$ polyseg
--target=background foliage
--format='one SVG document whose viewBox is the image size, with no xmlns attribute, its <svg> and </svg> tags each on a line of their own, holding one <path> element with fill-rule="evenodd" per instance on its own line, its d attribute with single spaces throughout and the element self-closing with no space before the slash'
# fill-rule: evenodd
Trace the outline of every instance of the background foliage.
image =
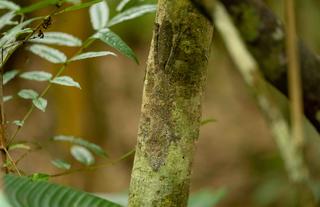
<svg viewBox="0 0 320 207">
<path fill-rule="evenodd" d="M 85 164 L 103 161 L 107 151 L 108 159 L 117 159 L 134 147 L 138 122 L 145 65 L 151 38 L 154 14 L 147 14 L 146 16 L 112 26 L 112 31 L 124 40 L 131 50 L 124 46 L 121 49 L 125 56 L 120 55 L 117 49 L 105 45 L 103 37 L 95 36 L 103 41 L 95 41 L 91 48 L 102 53 L 86 54 L 87 57 L 102 55 L 106 57 L 84 60 L 70 64 L 69 68 L 64 75 L 73 78 L 50 80 L 57 71 L 55 66 L 23 49 L 19 49 L 5 66 L 6 76 L 5 94 L 7 99 L 14 98 L 6 103 L 7 119 L 17 125 L 24 125 L 23 131 L 16 137 L 22 142 L 17 143 L 12 153 L 16 157 L 24 156 L 23 148 L 29 147 L 32 152 L 18 165 L 28 173 L 37 172 L 57 174 L 71 167 L 78 168 L 83 166 L 72 158 L 72 154 Z M 192 193 L 205 188 L 219 189 L 223 186 L 227 192 L 219 206 L 297 206 L 297 192 L 289 182 L 277 149 L 270 136 L 267 126 L 227 53 L 219 36 L 215 34 L 210 61 L 208 82 L 204 103 L 203 119 L 215 118 L 215 122 L 202 126 L 192 179 Z M 52 181 L 91 192 L 123 192 L 128 188 L 132 159 L 131 157 L 111 167 L 102 168 L 96 171 L 85 172 L 53 178 Z M 58 62 L 72 56 L 80 45 L 79 39 L 83 40 L 105 25 L 96 21 L 93 28 L 87 8 L 60 15 L 54 18 L 47 32 L 63 32 L 74 35 L 66 38 L 69 45 L 60 45 L 54 33 L 48 33 L 46 37 L 53 37 L 48 46 L 61 50 L 66 56 L 56 53 L 50 58 L 51 62 Z M 320 5 L 317 0 L 300 0 L 297 8 L 299 35 L 315 52 L 320 52 L 320 42 L 318 22 Z M 59 84 L 77 86 L 68 88 L 56 85 L 48 93 L 45 100 L 38 96 L 49 80 Z M 29 108 L 30 101 L 40 110 L 46 110 L 45 115 L 37 109 L 26 124 L 21 118 Z M 56 7 L 46 7 L 32 11 L 26 10 L 28 17 L 46 15 Z M 283 8 L 280 1 L 268 0 L 267 2 L 281 18 Z M 114 17 L 117 13 L 118 0 L 108 0 L 110 17 Z M 29 50 L 41 55 L 46 49 L 36 46 L 44 40 L 36 39 Z M 126 5 L 125 9 L 145 4 L 155 3 L 155 1 L 145 1 L 133 0 Z M 53 142 L 51 138 L 57 139 L 57 134 L 72 142 Z M 17 1 L 23 8 L 38 1 Z M 85 146 L 87 156 L 80 158 L 78 151 L 82 151 Z M 74 141 L 78 136 L 91 142 L 89 143 Z M 95 147 L 92 143 L 101 146 L 104 150 Z M 14 132 L 14 126 L 10 126 L 9 131 Z M 26 146 L 25 141 L 34 143 Z M 200 199 L 205 200 L 206 192 Z M 34 71 L 44 71 L 35 74 Z M 137 57 L 139 65 L 135 63 Z M 117 54 L 116 59 L 113 54 Z M 80 85 L 82 90 L 78 90 Z"/>
</svg>

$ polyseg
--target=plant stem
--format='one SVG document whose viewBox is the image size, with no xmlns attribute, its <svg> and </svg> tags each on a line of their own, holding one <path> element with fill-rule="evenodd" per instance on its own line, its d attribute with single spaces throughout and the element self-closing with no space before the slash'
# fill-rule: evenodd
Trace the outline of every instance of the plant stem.
<svg viewBox="0 0 320 207">
<path fill-rule="evenodd" d="M 7 141 L 5 135 L 5 127 L 6 129 L 5 122 L 6 124 L 4 112 L 3 95 L 3 79 L 4 69 L 3 67 L 13 53 L 15 51 L 11 51 L 1 64 L 1 73 L 0 77 L 1 81 L 0 90 L 0 114 L 1 118 L 0 123 L 0 145 L 1 155 L 3 163 L 5 163 L 7 159 L 8 150 L 3 148 L 7 148 L 8 145 L 11 144 L 12 138 L 16 136 L 20 130 L 21 126 L 18 126 L 17 130 L 14 132 L 13 137 L 12 135 L 7 143 Z M 46 18 L 49 18 L 55 15 L 58 11 L 58 9 L 57 9 L 47 16 L 42 18 L 42 20 L 33 30 L 33 32 L 26 36 L 22 41 L 18 42 L 18 47 L 17 45 L 16 49 L 20 46 L 24 44 L 26 42 L 41 28 L 43 23 Z M 23 119 L 23 122 L 28 118 L 34 109 L 34 108 L 33 104 L 26 114 Z M 7 168 L 3 168 L 5 169 L 5 173 L 9 173 L 8 172 Z M 24 19 L 22 14 L 21 22 Z"/>
<path fill-rule="evenodd" d="M 7 160 L 6 147 L 6 139 L 5 134 L 6 136 L 5 130 L 6 128 L 5 123 L 4 112 L 3 95 L 3 69 L 1 69 L 0 74 L 0 147 L 1 153 L 2 165 L 4 165 L 5 164 Z M 3 167 L 4 171 L 7 175 L 8 171 L 8 169 L 7 167 Z"/>
<path fill-rule="evenodd" d="M 8 144 L 11 144 L 14 140 L 18 134 L 21 130 L 25 122 L 30 116 L 34 110 L 35 108 L 36 107 L 32 104 L 27 112 L 24 116 L 22 120 L 21 120 L 23 124 L 22 126 L 18 126 L 13 134 L 8 141 Z M 88 47 L 93 43 L 94 39 L 90 37 L 84 41 L 84 42 L 81 48 L 76 52 L 74 56 L 75 56 L 81 53 L 84 49 Z M 70 63 L 69 59 L 61 66 L 57 73 L 56 73 L 52 79 L 52 80 L 56 78 L 61 75 Z M 53 83 L 51 82 L 49 82 L 45 89 L 42 91 L 39 97 L 39 98 L 43 98 L 47 93 L 51 87 Z"/>
<path fill-rule="evenodd" d="M 7 156 L 7 157 L 10 161 L 15 170 L 18 174 L 20 177 L 21 175 L 21 174 L 15 163 L 15 162 L 11 156 L 10 155 L 7 149 L 5 148 L 3 148 Z"/>
<path fill-rule="evenodd" d="M 287 34 L 286 45 L 286 50 L 288 58 L 288 80 L 289 96 L 291 100 L 291 120 L 292 130 L 291 132 L 292 138 L 298 149 L 302 149 L 304 145 L 303 119 L 303 107 L 301 87 L 300 70 L 300 65 L 297 46 L 297 37 L 296 30 L 295 17 L 294 0 L 285 0 L 286 20 L 286 30 Z"/>
<path fill-rule="evenodd" d="M 131 150 L 119 158 L 113 161 L 109 161 L 109 162 L 93 166 L 86 167 L 84 168 L 80 168 L 63 172 L 61 173 L 50 175 L 50 177 L 58 177 L 66 175 L 69 175 L 74 173 L 86 171 L 90 171 L 114 165 L 127 158 L 133 154 L 134 154 L 135 150 L 136 149 L 133 149 Z"/>
<path fill-rule="evenodd" d="M 3 79 L 4 69 L 3 67 L 15 50 L 26 42 L 38 31 L 40 30 L 45 20 L 59 14 L 59 7 L 52 12 L 52 13 L 45 17 L 43 17 L 41 22 L 34 28 L 32 32 L 28 35 L 21 41 L 17 43 L 17 47 L 14 50 L 10 51 L 4 60 L 1 60 L 0 69 L 0 152 L 3 165 L 5 164 L 8 158 L 12 163 L 12 164 L 19 175 L 21 175 L 6 147 L 11 144 L 20 131 L 23 126 L 18 126 L 13 134 L 7 142 L 5 130 L 6 130 L 6 124 L 4 112 L 3 95 Z M 32 113 L 35 108 L 33 104 L 31 106 L 23 118 L 22 123 L 26 121 Z M 88 38 L 87 40 L 76 54 L 81 53 L 83 49 L 89 46 L 94 40 Z M 54 78 L 58 77 L 65 69 L 69 62 L 67 61 L 58 71 Z M 52 84 L 50 81 L 47 86 L 43 91 L 39 97 L 43 97 L 47 92 L 50 88 Z M 7 167 L 4 167 L 4 172 L 7 174 L 9 171 Z M 21 23 L 24 19 L 24 17 L 22 14 Z"/>
</svg>

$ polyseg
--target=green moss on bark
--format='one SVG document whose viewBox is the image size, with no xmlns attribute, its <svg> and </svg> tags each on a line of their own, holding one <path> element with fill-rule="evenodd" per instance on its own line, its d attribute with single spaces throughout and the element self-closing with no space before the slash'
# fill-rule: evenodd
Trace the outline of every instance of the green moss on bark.
<svg viewBox="0 0 320 207">
<path fill-rule="evenodd" d="M 191 168 L 195 145 L 195 141 L 198 137 L 199 133 L 201 109 L 201 99 L 206 77 L 206 68 L 212 34 L 212 28 L 210 23 L 194 6 L 189 0 L 160 0 L 155 24 L 153 40 L 149 56 L 143 96 L 142 111 L 140 122 L 137 147 L 130 188 L 129 207 L 163 207 L 186 206 L 188 197 Z"/>
</svg>

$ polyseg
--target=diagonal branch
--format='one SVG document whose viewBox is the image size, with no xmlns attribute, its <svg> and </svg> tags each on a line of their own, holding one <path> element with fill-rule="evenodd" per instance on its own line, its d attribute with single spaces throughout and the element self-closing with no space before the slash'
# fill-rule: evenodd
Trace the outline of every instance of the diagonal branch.
<svg viewBox="0 0 320 207">
<path fill-rule="evenodd" d="M 247 47 L 258 63 L 262 73 L 269 82 L 284 94 L 288 96 L 287 83 L 287 58 L 285 49 L 286 39 L 283 26 L 280 21 L 270 9 L 265 4 L 262 0 L 219 0 L 224 5 L 231 16 Z M 320 66 L 320 60 L 317 55 L 304 45 L 303 41 L 298 41 L 297 45 L 299 50 L 300 63 L 301 71 L 302 87 L 304 106 L 304 112 L 308 118 L 320 133 L 320 123 L 316 117 L 317 112 L 320 111 L 320 74 L 319 70 Z M 211 0 L 193 0 L 199 8 L 202 8 L 201 11 L 205 10 L 207 14 L 213 13 L 212 6 L 208 3 Z"/>
<path fill-rule="evenodd" d="M 266 83 L 260 72 L 258 64 L 248 51 L 240 37 L 238 32 L 232 23 L 224 7 L 219 2 L 216 7 L 215 16 L 215 24 L 219 33 L 220 33 L 233 62 L 234 62 L 242 75 L 249 89 L 254 96 L 271 130 L 271 132 L 279 148 L 279 150 L 283 159 L 288 173 L 291 180 L 297 183 L 303 182 L 309 180 L 309 171 L 304 160 L 303 154 L 291 138 L 289 125 L 284 113 L 281 109 L 281 101 L 277 94 L 275 89 Z"/>
</svg>

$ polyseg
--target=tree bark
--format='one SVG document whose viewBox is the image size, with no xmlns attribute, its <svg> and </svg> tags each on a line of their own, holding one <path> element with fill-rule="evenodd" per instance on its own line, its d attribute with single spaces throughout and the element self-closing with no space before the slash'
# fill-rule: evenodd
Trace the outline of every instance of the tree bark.
<svg viewBox="0 0 320 207">
<path fill-rule="evenodd" d="M 239 31 L 249 50 L 257 61 L 262 72 L 266 79 L 279 90 L 286 95 L 288 95 L 287 86 L 287 56 L 285 50 L 285 37 L 283 26 L 281 22 L 265 4 L 262 0 L 220 0 L 227 9 Z M 320 123 L 316 116 L 320 109 L 320 74 L 319 70 L 320 66 L 320 60 L 318 56 L 312 52 L 304 45 L 302 41 L 299 41 L 298 44 L 301 69 L 304 107 L 304 111 L 307 117 L 317 129 L 320 133 Z M 213 14 L 212 6 L 206 2 L 211 0 L 192 0 L 207 14 Z"/>
<path fill-rule="evenodd" d="M 189 192 L 191 168 L 196 141 L 199 135 L 201 112 L 201 99 L 206 79 L 206 69 L 212 37 L 212 27 L 208 19 L 199 12 L 189 0 L 159 0 L 153 38 L 149 55 L 143 93 L 142 110 L 138 135 L 138 140 L 130 187 L 129 207 L 167 207 L 186 206 Z"/>
</svg>

